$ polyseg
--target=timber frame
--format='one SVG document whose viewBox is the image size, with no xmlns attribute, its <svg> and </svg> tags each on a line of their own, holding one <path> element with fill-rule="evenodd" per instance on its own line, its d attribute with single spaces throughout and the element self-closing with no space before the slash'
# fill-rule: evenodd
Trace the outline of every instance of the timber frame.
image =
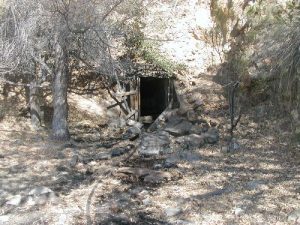
<svg viewBox="0 0 300 225">
<path fill-rule="evenodd" d="M 160 68 L 151 64 L 136 64 L 135 69 L 128 73 L 123 77 L 118 78 L 117 85 L 117 91 L 113 91 L 109 88 L 107 88 L 107 91 L 114 100 L 116 102 L 106 108 L 109 109 L 119 106 L 124 115 L 126 120 L 132 119 L 137 121 L 144 122 L 144 116 L 148 116 L 143 114 L 143 108 L 146 103 L 142 102 L 144 98 L 142 97 L 143 91 L 141 88 L 144 81 L 152 80 L 156 80 L 156 79 L 162 83 L 161 85 L 163 96 L 160 100 L 163 101 L 162 109 L 160 110 L 159 114 L 163 112 L 167 108 L 173 107 L 177 101 L 176 92 L 173 83 L 175 76 Z M 151 120 L 146 123 L 151 123 L 160 115 L 156 115 L 151 121 Z"/>
</svg>

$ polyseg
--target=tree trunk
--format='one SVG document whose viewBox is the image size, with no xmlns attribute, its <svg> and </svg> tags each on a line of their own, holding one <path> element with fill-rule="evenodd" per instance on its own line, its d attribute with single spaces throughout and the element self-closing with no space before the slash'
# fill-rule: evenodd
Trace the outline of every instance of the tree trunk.
<svg viewBox="0 0 300 225">
<path fill-rule="evenodd" d="M 39 88 L 37 87 L 37 83 L 35 79 L 30 83 L 30 89 L 29 94 L 30 98 L 29 103 L 30 107 L 31 125 L 32 123 L 33 127 L 37 129 L 41 127 L 41 121 L 42 123 L 41 116 L 41 112 L 39 96 Z"/>
<path fill-rule="evenodd" d="M 56 38 L 55 55 L 55 72 L 53 84 L 53 105 L 54 111 L 52 123 L 52 139 L 59 141 L 67 141 L 70 137 L 68 127 L 68 115 L 67 92 L 68 84 L 67 79 L 68 73 L 67 62 L 67 58 L 65 42 L 64 38 Z"/>
</svg>

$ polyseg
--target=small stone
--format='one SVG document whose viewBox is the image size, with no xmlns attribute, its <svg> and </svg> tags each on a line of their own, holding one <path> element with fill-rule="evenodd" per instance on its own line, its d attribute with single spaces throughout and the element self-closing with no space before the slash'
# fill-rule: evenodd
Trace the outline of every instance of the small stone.
<svg viewBox="0 0 300 225">
<path fill-rule="evenodd" d="M 69 163 L 70 168 L 71 167 L 75 167 L 76 165 L 79 161 L 79 156 L 77 155 L 73 155 Z"/>
<path fill-rule="evenodd" d="M 20 195 L 16 195 L 12 197 L 6 202 L 6 205 L 17 206 L 19 206 L 21 204 L 22 200 L 22 196 Z"/>
<path fill-rule="evenodd" d="M 195 125 L 191 128 L 190 133 L 191 134 L 196 134 L 200 135 L 203 131 L 202 127 L 198 125 Z"/>
<path fill-rule="evenodd" d="M 3 159 L 4 157 L 4 155 L 0 154 L 0 158 Z"/>
<path fill-rule="evenodd" d="M 111 154 L 107 153 L 100 153 L 93 158 L 96 160 L 107 160 L 111 158 Z"/>
<path fill-rule="evenodd" d="M 264 181 L 260 180 L 252 180 L 254 181 L 250 181 L 246 183 L 246 185 L 247 189 L 252 190 L 263 189 L 267 189 Z"/>
<path fill-rule="evenodd" d="M 241 208 L 238 207 L 233 210 L 235 215 L 238 216 L 242 215 L 244 212 L 245 211 Z"/>
<path fill-rule="evenodd" d="M 66 148 L 75 148 L 76 146 L 76 145 L 70 142 L 69 142 L 63 145 L 64 150 Z"/>
<path fill-rule="evenodd" d="M 289 214 L 287 220 L 289 221 L 287 222 L 300 223 L 300 208 L 295 210 Z"/>
<path fill-rule="evenodd" d="M 3 215 L 1 216 L 0 217 L 0 224 L 6 223 L 9 222 L 10 216 L 8 215 Z"/>
<path fill-rule="evenodd" d="M 189 162 L 199 161 L 201 158 L 198 154 L 191 152 L 184 152 L 180 153 L 180 158 Z"/>
<path fill-rule="evenodd" d="M 139 153 L 144 156 L 148 157 L 149 156 L 156 156 L 162 154 L 166 152 L 166 149 L 168 149 L 170 144 L 169 135 L 170 134 L 163 132 L 159 132 L 161 133 L 145 133 L 142 135 L 140 144 L 138 148 Z"/>
<path fill-rule="evenodd" d="M 36 196 L 46 194 L 53 193 L 53 192 L 50 188 L 42 186 L 41 187 L 37 187 L 31 190 L 28 195 L 34 195 Z"/>
<path fill-rule="evenodd" d="M 149 197 L 146 198 L 142 200 L 143 205 L 150 205 L 151 203 L 151 201 Z"/>
<path fill-rule="evenodd" d="M 177 168 L 177 160 L 174 160 L 173 158 L 170 158 L 166 159 L 163 165 L 164 168 Z"/>
<path fill-rule="evenodd" d="M 218 142 L 219 140 L 219 133 L 218 129 L 214 128 L 209 128 L 207 132 L 204 134 L 205 140 L 206 142 L 210 144 L 214 144 Z"/>
<path fill-rule="evenodd" d="M 128 120 L 127 123 L 128 126 L 137 127 L 135 128 L 141 129 L 143 126 L 143 124 L 139 122 L 132 120 Z"/>
<path fill-rule="evenodd" d="M 127 147 L 121 147 L 113 149 L 111 153 L 111 157 L 117 157 L 123 155 L 129 151 L 131 149 L 130 146 L 125 146 Z"/>
<path fill-rule="evenodd" d="M 134 140 L 140 135 L 141 131 L 139 128 L 135 127 L 129 127 L 131 128 L 127 129 L 122 138 L 124 140 L 128 140 L 126 139 L 133 140 Z"/>
<path fill-rule="evenodd" d="M 175 136 L 181 136 L 185 135 L 189 133 L 192 127 L 193 126 L 191 122 L 184 120 L 184 118 L 175 116 L 174 118 L 170 118 L 167 123 L 165 130 L 166 131 L 172 135 Z"/>
<path fill-rule="evenodd" d="M 176 139 L 176 142 L 179 143 L 182 148 L 189 149 L 194 149 L 202 147 L 205 143 L 205 137 L 201 135 L 193 134 L 190 135 L 181 137 L 180 137 Z"/>
<path fill-rule="evenodd" d="M 157 170 L 162 169 L 163 165 L 161 164 L 155 164 L 153 167 L 154 170 Z"/>
<path fill-rule="evenodd" d="M 239 150 L 240 148 L 240 146 L 238 142 L 236 141 L 238 140 L 232 139 L 229 144 L 228 148 L 228 152 L 235 152 Z"/>
<path fill-rule="evenodd" d="M 166 216 L 171 217 L 178 215 L 180 213 L 181 213 L 182 210 L 179 208 L 167 208 L 165 211 Z"/>
</svg>

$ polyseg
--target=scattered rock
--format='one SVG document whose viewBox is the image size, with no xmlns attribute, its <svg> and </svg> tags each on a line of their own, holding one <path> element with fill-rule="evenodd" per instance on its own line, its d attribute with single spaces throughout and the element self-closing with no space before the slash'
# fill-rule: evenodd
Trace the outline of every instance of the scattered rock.
<svg viewBox="0 0 300 225">
<path fill-rule="evenodd" d="M 55 202 L 56 198 L 56 196 L 55 194 L 50 188 L 42 186 L 43 187 L 37 187 L 31 190 L 28 194 L 27 205 L 40 205 L 45 204 L 48 202 Z"/>
<path fill-rule="evenodd" d="M 131 128 L 127 129 L 122 138 L 124 140 L 128 140 L 126 139 L 132 140 L 136 140 L 134 139 L 138 138 L 141 133 L 141 130 L 139 128 L 135 127 L 129 127 Z"/>
<path fill-rule="evenodd" d="M 154 174 L 150 174 L 146 176 L 145 176 L 143 180 L 145 183 L 149 183 L 156 184 L 162 183 L 165 179 L 165 178 L 161 176 L 157 176 Z"/>
<path fill-rule="evenodd" d="M 202 158 L 199 156 L 200 155 L 192 152 L 190 152 L 184 151 L 186 152 L 181 152 L 179 156 L 180 158 L 180 159 L 190 162 L 198 161 Z"/>
<path fill-rule="evenodd" d="M 172 158 L 167 158 L 164 163 L 163 166 L 165 168 L 177 168 L 177 161 L 174 157 Z"/>
<path fill-rule="evenodd" d="M 92 158 L 95 160 L 107 160 L 111 158 L 111 154 L 107 153 L 100 153 L 98 154 L 94 157 Z"/>
<path fill-rule="evenodd" d="M 196 113 L 194 112 L 196 111 L 191 110 L 187 112 L 187 117 L 188 121 L 189 121 L 193 123 L 197 122 L 197 117 L 198 117 Z"/>
<path fill-rule="evenodd" d="M 0 158 L 3 159 L 4 157 L 4 155 L 0 154 Z"/>
<path fill-rule="evenodd" d="M 183 211 L 179 208 L 167 208 L 166 210 L 165 208 L 165 213 L 167 217 L 172 217 L 177 215 Z"/>
<path fill-rule="evenodd" d="M 77 146 L 71 142 L 67 142 L 69 143 L 65 143 L 63 146 L 64 150 L 66 148 L 74 148 Z"/>
<path fill-rule="evenodd" d="M 154 170 L 158 170 L 163 168 L 163 165 L 161 164 L 155 164 L 153 167 Z"/>
<path fill-rule="evenodd" d="M 288 222 L 296 223 L 300 223 L 300 208 L 298 209 L 297 209 L 290 213 L 287 218 Z"/>
<path fill-rule="evenodd" d="M 254 181 L 250 181 L 246 183 L 246 188 L 250 190 L 257 190 L 264 189 L 268 189 L 266 183 L 265 185 L 265 181 L 259 180 L 252 180 Z"/>
<path fill-rule="evenodd" d="M 197 125 L 195 125 L 191 128 L 190 133 L 191 134 L 196 134 L 200 135 L 202 133 L 202 129 L 201 126 Z"/>
<path fill-rule="evenodd" d="M 175 115 L 175 117 L 168 120 L 165 130 L 174 136 L 176 136 L 176 137 L 188 134 L 193 125 L 192 124 L 191 122 L 185 120 L 181 117 L 176 117 Z"/>
<path fill-rule="evenodd" d="M 236 139 L 233 138 L 230 142 L 228 148 L 228 152 L 235 152 L 239 150 L 240 148 L 240 146 Z"/>
<path fill-rule="evenodd" d="M 21 204 L 22 200 L 22 196 L 20 195 L 14 195 L 16 196 L 12 196 L 11 199 L 10 197 L 6 203 L 6 205 L 13 206 L 19 206 Z"/>
<path fill-rule="evenodd" d="M 143 124 L 134 120 L 128 120 L 127 123 L 128 126 L 137 127 L 135 128 L 141 129 L 143 126 Z"/>
<path fill-rule="evenodd" d="M 116 143 L 115 141 L 109 141 L 105 142 L 97 144 L 96 145 L 97 148 L 102 148 L 103 147 L 108 149 L 109 148 L 113 147 Z"/>
<path fill-rule="evenodd" d="M 146 198 L 142 200 L 143 205 L 147 205 L 146 206 L 151 204 L 151 201 L 149 197 Z"/>
<path fill-rule="evenodd" d="M 31 190 L 28 194 L 29 195 L 34 195 L 36 196 L 46 194 L 53 193 L 53 192 L 50 188 L 42 186 L 41 187 L 37 187 Z"/>
<path fill-rule="evenodd" d="M 233 213 L 237 216 L 241 216 L 245 211 L 245 210 L 239 207 L 237 207 L 233 209 Z"/>
<path fill-rule="evenodd" d="M 187 149 L 193 149 L 202 147 L 205 143 L 205 139 L 203 135 L 191 134 L 192 135 L 184 136 L 180 137 L 176 139 L 176 141 L 182 148 Z"/>
<path fill-rule="evenodd" d="M 117 157 L 122 155 L 128 152 L 130 149 L 129 147 L 119 147 L 117 148 L 116 148 L 111 151 L 111 157 Z"/>
<path fill-rule="evenodd" d="M 73 155 L 69 163 L 69 165 L 71 168 L 76 166 L 76 165 L 79 161 L 79 156 L 77 155 Z"/>
<path fill-rule="evenodd" d="M 214 144 L 218 142 L 219 140 L 219 133 L 218 129 L 214 128 L 209 128 L 207 132 L 204 135 L 205 141 L 210 144 Z"/>
<path fill-rule="evenodd" d="M 1 216 L 0 217 L 0 224 L 8 223 L 10 219 L 10 216 L 8 215 L 3 215 Z"/>
<path fill-rule="evenodd" d="M 140 145 L 138 149 L 139 153 L 144 156 L 152 156 L 161 154 L 165 152 L 169 147 L 170 142 L 168 133 L 163 132 L 159 132 L 161 133 L 146 133 L 142 136 Z"/>
</svg>

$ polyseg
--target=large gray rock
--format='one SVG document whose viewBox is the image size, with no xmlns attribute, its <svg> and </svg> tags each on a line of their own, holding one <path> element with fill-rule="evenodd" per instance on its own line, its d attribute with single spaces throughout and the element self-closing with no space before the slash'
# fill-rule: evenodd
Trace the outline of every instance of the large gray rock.
<svg viewBox="0 0 300 225">
<path fill-rule="evenodd" d="M 187 149 L 193 149 L 202 147 L 205 143 L 205 137 L 203 135 L 191 134 L 192 135 L 184 136 L 180 137 L 176 139 L 176 143 L 178 143 L 182 148 Z"/>
<path fill-rule="evenodd" d="M 6 205 L 13 206 L 19 206 L 21 204 L 22 200 L 23 199 L 21 195 L 14 195 L 16 196 L 12 196 L 11 199 L 10 197 L 6 203 Z"/>
<path fill-rule="evenodd" d="M 166 126 L 165 131 L 169 132 L 171 135 L 176 136 L 181 136 L 185 135 L 189 133 L 192 127 L 193 126 L 191 122 L 184 120 L 184 118 L 175 116 L 175 117 L 169 119 Z"/>
<path fill-rule="evenodd" d="M 168 133 L 164 132 L 160 132 L 158 133 L 144 133 L 141 139 L 141 141 L 140 145 L 138 149 L 140 154 L 146 156 L 152 156 L 159 155 L 165 152 L 169 147 L 170 142 Z"/>
<path fill-rule="evenodd" d="M 210 144 L 214 144 L 218 142 L 219 140 L 219 133 L 218 129 L 214 128 L 209 128 L 207 132 L 203 135 L 204 137 L 206 142 Z"/>
<path fill-rule="evenodd" d="M 33 189 L 28 193 L 27 204 L 28 205 L 32 206 L 33 205 L 40 205 L 45 204 L 48 202 L 55 202 L 57 197 L 56 196 L 54 192 L 49 188 L 48 187 L 40 186 L 42 187 L 37 187 Z"/>
<path fill-rule="evenodd" d="M 181 213 L 182 211 L 183 210 L 179 208 L 175 208 L 171 207 L 166 209 L 165 208 L 165 213 L 167 217 L 172 217 L 177 215 Z"/>
<path fill-rule="evenodd" d="M 135 127 L 129 127 L 131 128 L 127 129 L 125 133 L 123 134 L 122 139 L 127 140 L 125 139 L 133 140 L 135 139 L 140 135 L 141 131 L 139 128 Z"/>
<path fill-rule="evenodd" d="M 128 126 L 137 127 L 135 128 L 141 129 L 143 126 L 143 124 L 134 120 L 128 120 L 127 123 Z"/>
</svg>

